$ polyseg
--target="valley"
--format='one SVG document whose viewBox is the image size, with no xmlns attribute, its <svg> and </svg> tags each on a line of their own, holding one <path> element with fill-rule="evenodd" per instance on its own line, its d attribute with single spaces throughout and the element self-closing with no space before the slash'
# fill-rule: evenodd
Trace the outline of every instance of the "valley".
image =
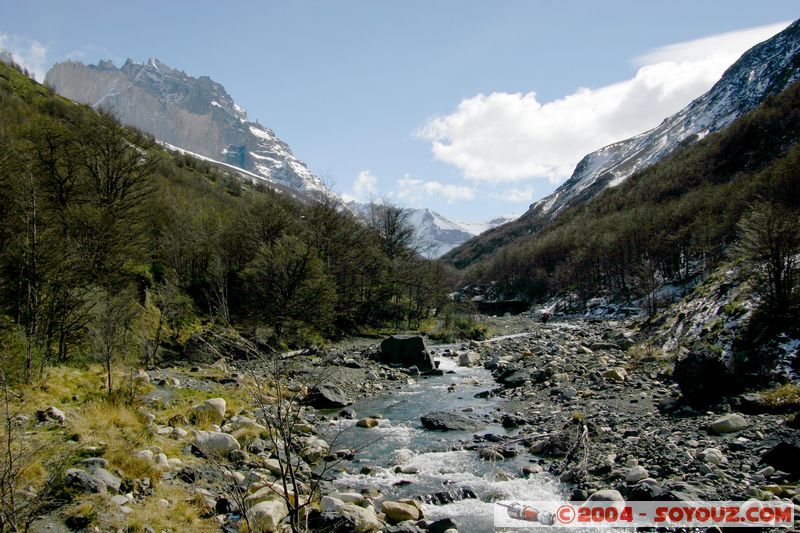
<svg viewBox="0 0 800 533">
<path fill-rule="evenodd" d="M 336 191 L 271 128 L 250 117 L 221 84 L 155 59 L 87 62 L 76 52 L 34 73 L 18 62 L 29 57 L 0 49 L 0 505 L 0 532 L 477 533 L 506 530 L 497 517 L 554 526 L 555 508 L 523 508 L 521 501 L 617 509 L 627 502 L 695 506 L 705 502 L 791 509 L 795 528 L 800 525 L 800 82 L 800 20 L 767 26 L 772 35 L 737 53 L 719 79 L 688 97 L 655 127 L 590 152 L 556 186 L 553 166 L 520 175 L 539 136 L 560 135 L 563 120 L 537 122 L 580 101 L 626 93 L 639 94 L 628 82 L 578 92 L 540 106 L 533 92 L 466 96 L 452 115 L 435 114 L 406 137 L 433 142 L 429 157 L 456 167 L 425 178 L 399 171 L 407 146 L 385 155 L 378 114 L 372 117 L 375 140 L 347 146 L 351 159 L 368 162 L 374 149 L 394 164 L 395 188 L 379 199 L 377 175 L 362 169 L 346 191 Z M 289 84 L 310 109 L 329 107 L 304 134 L 317 142 L 341 108 L 357 107 L 315 151 L 337 160 L 364 109 L 377 94 L 389 110 L 406 104 L 395 92 L 358 88 L 360 76 L 340 76 L 307 86 L 272 68 L 265 94 Z M 638 72 L 653 88 L 677 90 L 658 73 L 706 63 L 686 58 L 643 65 Z M 536 194 L 531 177 L 554 185 L 521 215 L 500 208 Z M 673 58 L 712 45 L 702 39 L 650 52 Z M 540 118 L 524 125 L 530 143 L 520 142 L 512 132 L 533 111 Z M 487 144 L 505 158 L 505 162 L 482 160 Z M 285 123 L 289 100 L 269 103 Z M 471 218 L 445 217 L 442 205 Z M 346 77 L 347 97 L 333 98 Z M 451 132 L 430 137 L 433 123 Z M 17 43 L 0 32 L 0 46 Z"/>
</svg>

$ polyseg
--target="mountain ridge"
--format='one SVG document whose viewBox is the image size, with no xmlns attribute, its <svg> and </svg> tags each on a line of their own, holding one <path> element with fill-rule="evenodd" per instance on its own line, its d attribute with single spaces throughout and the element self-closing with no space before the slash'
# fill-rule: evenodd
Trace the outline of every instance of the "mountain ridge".
<svg viewBox="0 0 800 533">
<path fill-rule="evenodd" d="M 550 195 L 536 202 L 516 221 L 500 229 L 490 230 L 478 240 L 472 240 L 446 254 L 445 258 L 458 267 L 467 266 L 517 238 L 539 232 L 553 222 L 564 210 L 587 201 L 608 187 L 614 187 L 681 147 L 695 142 L 710 133 L 721 130 L 771 96 L 778 93 L 800 77 L 800 19 L 773 37 L 749 49 L 729 68 L 712 88 L 678 112 L 666 118 L 656 127 L 627 139 L 610 144 L 583 157 L 576 167 L 571 177 Z"/>
</svg>

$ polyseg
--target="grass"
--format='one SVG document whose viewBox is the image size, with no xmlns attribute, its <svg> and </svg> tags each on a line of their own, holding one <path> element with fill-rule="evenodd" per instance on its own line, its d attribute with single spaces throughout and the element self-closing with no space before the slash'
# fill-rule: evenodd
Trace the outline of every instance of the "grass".
<svg viewBox="0 0 800 533">
<path fill-rule="evenodd" d="M 789 410 L 796 409 L 800 409 L 800 384 L 789 383 L 767 391 L 763 392 L 761 396 L 761 400 L 763 404 L 773 409 L 784 409 Z"/>
</svg>

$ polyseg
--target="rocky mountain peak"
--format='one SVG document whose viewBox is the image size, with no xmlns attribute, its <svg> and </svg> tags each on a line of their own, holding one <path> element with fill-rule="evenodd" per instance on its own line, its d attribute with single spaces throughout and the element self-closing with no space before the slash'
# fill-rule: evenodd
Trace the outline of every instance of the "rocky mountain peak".
<svg viewBox="0 0 800 533">
<path fill-rule="evenodd" d="M 118 69 L 111 61 L 101 61 L 96 65 L 68 62 L 55 64 L 45 79 L 57 92 L 76 101 L 111 110 L 125 123 L 152 134 L 159 140 L 192 153 L 238 167 L 266 180 L 302 193 L 315 194 L 325 191 L 322 181 L 294 156 L 287 144 L 278 138 L 272 130 L 248 119 L 245 109 L 237 104 L 222 85 L 207 76 L 194 77 L 155 58 L 142 62 L 129 59 Z"/>
</svg>

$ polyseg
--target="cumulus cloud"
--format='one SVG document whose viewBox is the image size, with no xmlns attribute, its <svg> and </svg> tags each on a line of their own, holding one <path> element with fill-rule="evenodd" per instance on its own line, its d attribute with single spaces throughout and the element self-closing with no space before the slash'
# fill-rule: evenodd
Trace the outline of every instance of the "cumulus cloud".
<svg viewBox="0 0 800 533">
<path fill-rule="evenodd" d="M 47 70 L 46 65 L 47 47 L 38 41 L 17 36 L 0 33 L 0 49 L 5 49 L 10 52 L 15 62 L 32 73 L 37 81 L 43 81 Z"/>
<path fill-rule="evenodd" d="M 658 48 L 634 60 L 640 67 L 632 79 L 595 89 L 580 88 L 571 94 L 547 103 L 538 102 L 536 92 L 480 94 L 462 101 L 453 113 L 431 118 L 414 133 L 418 138 L 430 141 L 434 158 L 459 168 L 467 178 L 477 181 L 499 183 L 546 177 L 553 183 L 560 183 L 568 177 L 582 156 L 601 147 L 648 130 L 710 88 L 728 67 L 748 48 L 782 30 L 788 23 L 760 27 Z"/>
<path fill-rule="evenodd" d="M 379 195 L 378 182 L 378 178 L 372 174 L 369 170 L 360 171 L 349 192 L 344 193 L 340 196 L 346 201 L 357 201 L 362 202 L 371 201 Z"/>
<path fill-rule="evenodd" d="M 418 205 L 426 200 L 434 197 L 443 198 L 449 203 L 456 201 L 470 200 L 474 198 L 475 189 L 465 186 L 446 184 L 436 181 L 427 181 L 406 177 L 397 181 L 398 186 L 393 195 L 399 199 L 414 205 Z"/>
</svg>

